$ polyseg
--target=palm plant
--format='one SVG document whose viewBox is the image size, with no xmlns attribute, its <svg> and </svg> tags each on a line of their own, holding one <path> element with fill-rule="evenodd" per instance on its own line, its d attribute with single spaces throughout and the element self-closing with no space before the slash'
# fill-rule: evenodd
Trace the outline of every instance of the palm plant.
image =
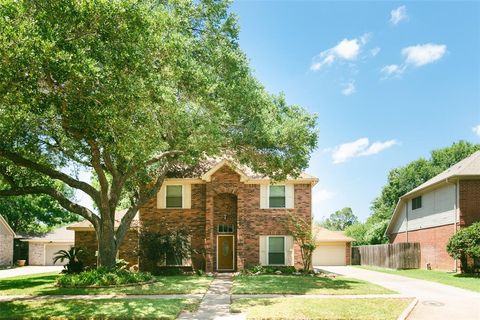
<svg viewBox="0 0 480 320">
<path fill-rule="evenodd" d="M 69 260 L 65 266 L 66 273 L 78 273 L 83 271 L 84 267 L 83 262 L 79 259 L 86 254 L 82 248 L 72 247 L 68 250 L 61 250 L 55 253 L 55 257 L 53 259 L 54 264 L 59 261 L 63 263 L 65 260 Z"/>
</svg>

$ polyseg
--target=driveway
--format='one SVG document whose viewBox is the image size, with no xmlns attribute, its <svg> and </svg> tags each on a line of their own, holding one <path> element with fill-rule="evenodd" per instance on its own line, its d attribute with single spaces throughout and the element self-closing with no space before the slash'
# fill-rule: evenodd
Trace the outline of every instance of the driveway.
<svg viewBox="0 0 480 320">
<path fill-rule="evenodd" d="M 60 272 L 63 268 L 63 266 L 27 266 L 23 267 L 19 267 L 11 269 L 0 270 L 0 279 L 5 278 L 28 275 L 44 273 L 51 272 Z"/>
<path fill-rule="evenodd" d="M 419 301 L 408 318 L 410 320 L 427 319 L 470 320 L 480 320 L 480 294 L 478 293 L 438 283 L 378 272 L 353 267 L 343 266 L 320 266 L 316 268 L 358 279 L 370 282 L 398 292 L 403 295 L 414 297 L 418 298 Z"/>
</svg>

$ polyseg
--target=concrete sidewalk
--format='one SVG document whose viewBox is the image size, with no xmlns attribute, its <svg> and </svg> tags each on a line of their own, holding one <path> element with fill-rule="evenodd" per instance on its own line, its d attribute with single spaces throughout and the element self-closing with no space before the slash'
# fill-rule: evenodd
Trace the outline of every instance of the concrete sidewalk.
<svg viewBox="0 0 480 320">
<path fill-rule="evenodd" d="M 23 267 L 16 267 L 16 268 L 0 270 L 0 279 L 10 278 L 11 277 L 31 275 L 44 273 L 55 272 L 56 272 L 60 273 L 63 268 L 63 266 L 27 266 Z"/>
<path fill-rule="evenodd" d="M 373 283 L 395 291 L 402 295 L 411 297 L 415 297 L 420 300 L 408 318 L 409 320 L 418 319 L 426 319 L 439 320 L 443 319 L 454 320 L 480 320 L 480 294 L 475 292 L 462 289 L 434 282 L 416 279 L 395 275 L 352 267 L 344 266 L 326 266 L 322 267 L 317 267 L 320 269 Z"/>
</svg>

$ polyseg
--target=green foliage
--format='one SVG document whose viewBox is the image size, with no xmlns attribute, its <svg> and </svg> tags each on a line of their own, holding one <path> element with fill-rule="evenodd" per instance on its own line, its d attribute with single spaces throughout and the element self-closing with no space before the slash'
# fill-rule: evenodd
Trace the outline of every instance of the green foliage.
<svg viewBox="0 0 480 320">
<path fill-rule="evenodd" d="M 297 272 L 296 268 L 293 266 L 264 266 L 259 265 L 248 268 L 242 270 L 242 274 L 246 275 L 259 274 L 274 274 L 278 271 L 279 271 L 283 274 L 285 274 L 289 275 L 294 273 Z"/>
<path fill-rule="evenodd" d="M 140 272 L 132 272 L 122 269 L 110 269 L 99 267 L 101 268 L 90 270 L 75 274 L 65 274 L 56 279 L 56 284 L 61 287 L 77 287 L 100 286 L 110 286 L 130 284 L 139 283 L 153 280 L 154 278 L 150 273 Z"/>
<path fill-rule="evenodd" d="M 460 141 L 453 144 L 449 147 L 433 150 L 429 159 L 421 158 L 411 162 L 404 166 L 392 169 L 389 173 L 387 183 L 382 189 L 380 196 L 373 200 L 371 207 L 372 214 L 363 225 L 359 224 L 350 226 L 345 230 L 346 234 L 356 239 L 355 245 L 388 243 L 388 240 L 384 234 L 399 198 L 408 192 L 465 158 L 469 156 L 480 149 L 480 144 L 474 144 L 464 141 Z"/>
<path fill-rule="evenodd" d="M 348 227 L 354 224 L 358 223 L 358 219 L 356 215 L 354 215 L 352 209 L 348 207 L 346 207 L 337 211 L 321 222 L 320 225 L 325 228 L 334 231 L 343 231 Z"/>
<path fill-rule="evenodd" d="M 86 252 L 82 248 L 72 247 L 68 250 L 61 250 L 55 253 L 53 261 L 55 263 L 59 261 L 63 263 L 66 259 L 68 262 L 64 265 L 64 269 L 67 274 L 76 273 L 81 273 L 84 269 L 84 265 L 81 259 L 85 256 Z"/>
<path fill-rule="evenodd" d="M 316 116 L 310 114 L 300 107 L 288 105 L 283 96 L 271 96 L 252 75 L 247 58 L 238 45 L 238 28 L 235 16 L 229 13 L 228 1 L 194 1 L 174 0 L 166 2 L 152 0 L 130 1 L 59 1 L 3 0 L 0 10 L 0 160 L 26 171 L 82 191 L 90 196 L 99 212 L 99 217 L 46 183 L 31 184 L 29 180 L 22 182 L 7 178 L 8 172 L 0 168 L 0 173 L 9 186 L 0 188 L 0 195 L 9 196 L 32 194 L 46 194 L 56 199 L 64 208 L 89 220 L 97 230 L 99 249 L 99 265 L 114 267 L 116 254 L 137 210 L 155 195 L 168 171 L 175 167 L 190 169 L 205 159 L 226 155 L 258 172 L 276 179 L 297 175 L 308 166 L 310 154 L 317 144 Z M 129 210 L 116 230 L 111 222 L 112 216 L 124 198 L 128 198 Z M 81 169 L 92 172 L 99 185 L 79 181 L 75 174 Z"/>
<path fill-rule="evenodd" d="M 472 266 L 468 263 L 468 259 L 480 258 L 480 222 L 477 222 L 468 227 L 460 229 L 459 231 L 450 238 L 447 244 L 447 251 L 452 258 L 456 259 L 460 259 L 462 272 L 468 273 L 473 270 Z"/>
<path fill-rule="evenodd" d="M 313 252 L 316 248 L 316 244 L 314 236 L 311 225 L 311 220 L 307 220 L 296 214 L 290 214 L 288 217 L 287 228 L 288 232 L 298 244 L 301 252 L 302 262 L 303 267 L 302 272 L 306 274 L 310 272 L 312 265 L 312 258 Z"/>
</svg>

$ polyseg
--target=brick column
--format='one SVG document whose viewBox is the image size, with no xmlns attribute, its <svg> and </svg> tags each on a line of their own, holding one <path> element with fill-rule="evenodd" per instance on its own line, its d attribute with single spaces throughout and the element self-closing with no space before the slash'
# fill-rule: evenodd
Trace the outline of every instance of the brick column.
<svg viewBox="0 0 480 320">
<path fill-rule="evenodd" d="M 212 189 L 212 185 L 209 183 L 207 183 L 206 188 L 206 194 L 205 233 L 205 259 L 206 257 L 205 266 L 205 272 L 214 272 L 213 260 L 214 248 L 213 225 L 213 221 L 214 205 L 213 203 L 214 193 Z"/>
<path fill-rule="evenodd" d="M 236 250 L 236 270 L 240 270 L 244 269 L 244 260 L 245 262 L 244 249 L 245 244 L 244 241 L 244 213 L 245 215 L 244 208 L 244 197 L 238 188 L 237 197 L 237 208 L 236 235 L 237 239 Z"/>
</svg>

